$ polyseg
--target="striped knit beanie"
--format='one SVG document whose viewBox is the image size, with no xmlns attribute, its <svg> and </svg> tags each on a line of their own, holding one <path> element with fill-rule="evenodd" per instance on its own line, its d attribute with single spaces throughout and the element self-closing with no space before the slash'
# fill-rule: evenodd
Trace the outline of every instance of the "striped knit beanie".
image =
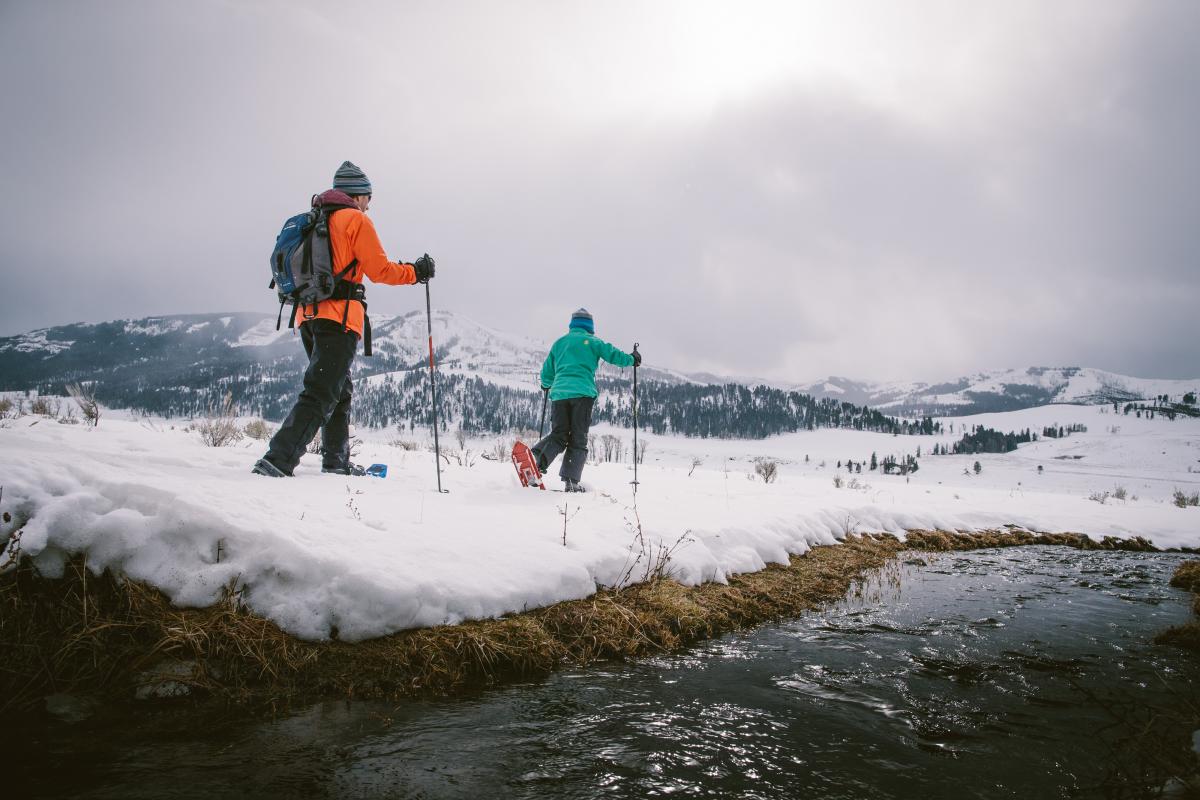
<svg viewBox="0 0 1200 800">
<path fill-rule="evenodd" d="M 569 328 L 583 330 L 590 334 L 594 334 L 594 321 L 592 315 L 584 308 L 580 308 L 572 314 Z"/>
<path fill-rule="evenodd" d="M 364 172 L 350 161 L 346 161 L 336 170 L 332 188 L 346 193 L 351 196 L 372 194 L 372 187 Z"/>
</svg>

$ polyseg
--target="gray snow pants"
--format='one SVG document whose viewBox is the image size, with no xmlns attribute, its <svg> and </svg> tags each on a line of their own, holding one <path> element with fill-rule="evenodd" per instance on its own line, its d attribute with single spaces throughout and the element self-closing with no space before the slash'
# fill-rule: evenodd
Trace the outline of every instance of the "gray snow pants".
<svg viewBox="0 0 1200 800">
<path fill-rule="evenodd" d="M 595 397 L 576 397 L 553 401 L 551 411 L 551 432 L 530 449 L 540 469 L 544 474 L 559 453 L 566 451 L 559 474 L 563 480 L 579 481 L 587 458 L 588 436 Z"/>
<path fill-rule="evenodd" d="M 333 320 L 317 319 L 300 325 L 302 343 L 310 360 L 298 401 L 270 443 L 266 459 L 290 476 L 318 430 L 322 430 L 323 468 L 344 468 L 349 462 L 349 418 L 353 389 L 350 373 L 358 342 L 358 336 Z"/>
</svg>

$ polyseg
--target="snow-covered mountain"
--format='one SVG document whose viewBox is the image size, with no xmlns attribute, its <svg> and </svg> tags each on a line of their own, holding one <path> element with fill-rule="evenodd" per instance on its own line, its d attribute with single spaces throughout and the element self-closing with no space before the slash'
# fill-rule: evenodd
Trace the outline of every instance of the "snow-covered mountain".
<svg viewBox="0 0 1200 800">
<path fill-rule="evenodd" d="M 818 397 L 837 399 L 859 405 L 867 405 L 890 413 L 907 416 L 940 415 L 947 416 L 1013 410 L 1055 403 L 1086 404 L 1126 403 L 1167 395 L 1176 402 L 1186 394 L 1200 390 L 1200 379 L 1186 380 L 1147 379 L 1125 376 L 1091 368 L 1069 367 L 1030 367 L 1028 368 L 985 371 L 938 384 L 904 382 L 880 383 L 831 376 L 823 380 L 795 386 L 796 390 Z"/>
<path fill-rule="evenodd" d="M 276 330 L 276 316 L 253 313 L 177 315 L 89 324 L 83 323 L 40 329 L 16 336 L 0 338 L 0 389 L 28 389 L 40 382 L 95 379 L 95 372 L 111 377 L 136 368 L 143 382 L 164 368 L 188 365 L 202 368 L 217 359 L 236 363 L 294 361 L 303 355 L 295 332 L 284 325 Z M 517 382 L 533 390 L 550 342 L 500 331 L 450 311 L 434 311 L 432 318 L 432 332 L 439 368 L 478 375 L 501 382 Z M 373 374 L 425 365 L 428 359 L 429 323 L 422 310 L 399 316 L 372 316 L 374 357 L 355 361 L 358 371 Z M 675 370 L 647 367 L 641 373 L 648 379 L 671 383 L 710 383 L 714 381 L 693 378 Z"/>
<path fill-rule="evenodd" d="M 173 416 L 206 414 L 228 394 L 242 413 L 280 419 L 295 400 L 306 361 L 295 330 L 277 329 L 275 314 L 236 313 L 165 316 L 48 328 L 0 339 L 0 390 L 63 394 L 65 383 L 92 382 L 105 405 Z M 432 333 L 446 422 L 479 429 L 536 424 L 540 408 L 539 373 L 550 342 L 497 330 L 450 311 L 437 311 L 432 318 Z M 373 426 L 411 423 L 427 414 L 429 323 L 423 311 L 402 315 L 373 317 L 373 357 L 355 359 L 356 414 L 362 423 Z M 598 416 L 629 414 L 629 372 L 604 364 L 598 374 L 609 397 Z M 647 388 L 646 401 L 653 402 L 653 390 L 709 386 L 713 381 L 693 378 L 674 370 L 647 366 L 639 372 Z M 676 394 L 661 415 L 687 414 L 686 402 Z M 754 403 L 731 396 L 722 400 L 744 407 L 743 417 L 753 415 Z M 799 417 L 783 423 L 789 429 L 801 424 Z"/>
<path fill-rule="evenodd" d="M 64 382 L 100 381 L 110 403 L 166 413 L 194 413 L 210 404 L 213 391 L 230 391 L 260 413 L 270 415 L 291 404 L 305 360 L 294 330 L 276 328 L 276 316 L 253 313 L 180 315 L 54 327 L 0 339 L 0 390 L 38 390 L 61 393 Z M 1030 368 L 982 372 L 945 383 L 877 383 L 834 377 L 808 384 L 785 386 L 753 378 L 691 373 L 648 364 L 640 373 L 647 382 L 683 388 L 738 384 L 749 388 L 762 385 L 872 408 L 900 417 L 947 416 L 1020 409 L 1054 403 L 1098 404 L 1142 400 L 1166 394 L 1176 401 L 1200 388 L 1200 381 L 1140 379 L 1087 368 Z M 448 380 L 473 381 L 477 379 L 510 392 L 538 394 L 538 374 L 550 342 L 500 331 L 449 311 L 437 311 L 431 319 L 438 366 Z M 418 389 L 413 372 L 427 367 L 429 332 L 423 310 L 404 315 L 373 317 L 374 357 L 356 359 L 355 374 L 378 382 L 409 380 L 414 398 Z M 629 377 L 605 364 L 600 377 L 620 382 Z"/>
</svg>

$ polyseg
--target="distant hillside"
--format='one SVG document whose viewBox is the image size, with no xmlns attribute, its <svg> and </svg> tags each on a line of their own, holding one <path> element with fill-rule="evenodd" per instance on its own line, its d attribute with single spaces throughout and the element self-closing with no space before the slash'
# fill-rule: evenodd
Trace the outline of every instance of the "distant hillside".
<svg viewBox="0 0 1200 800">
<path fill-rule="evenodd" d="M 876 383 L 836 377 L 794 387 L 801 392 L 860 405 L 868 405 L 886 412 L 906 416 L 953 416 L 1013 410 L 1055 403 L 1094 404 L 1124 403 L 1149 400 L 1164 394 L 1178 402 L 1186 393 L 1200 391 L 1200 380 L 1164 380 L 1135 378 L 1089 368 L 1070 367 L 1060 368 L 1032 367 L 984 372 L 938 384 L 916 383 Z"/>
</svg>

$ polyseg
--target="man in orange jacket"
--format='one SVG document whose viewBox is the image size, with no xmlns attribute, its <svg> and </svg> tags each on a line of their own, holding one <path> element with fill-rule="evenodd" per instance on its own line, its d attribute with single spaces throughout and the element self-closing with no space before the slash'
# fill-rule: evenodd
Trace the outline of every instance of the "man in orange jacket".
<svg viewBox="0 0 1200 800">
<path fill-rule="evenodd" d="M 251 472 L 270 477 L 290 477 L 319 428 L 322 432 L 323 472 L 347 475 L 364 473 L 349 461 L 349 416 L 353 392 L 350 370 L 364 326 L 365 306 L 361 285 L 364 276 L 374 282 L 392 285 L 423 283 L 434 277 L 435 263 L 427 254 L 410 264 L 389 262 L 371 220 L 366 215 L 372 195 L 372 186 L 362 170 L 347 160 L 335 173 L 332 189 L 317 196 L 313 205 L 333 209 L 328 216 L 335 271 L 339 272 L 356 260 L 332 298 L 304 308 L 304 319 L 300 326 L 302 342 L 309 359 L 299 399 L 269 445 L 266 455 L 257 461 Z"/>
</svg>

